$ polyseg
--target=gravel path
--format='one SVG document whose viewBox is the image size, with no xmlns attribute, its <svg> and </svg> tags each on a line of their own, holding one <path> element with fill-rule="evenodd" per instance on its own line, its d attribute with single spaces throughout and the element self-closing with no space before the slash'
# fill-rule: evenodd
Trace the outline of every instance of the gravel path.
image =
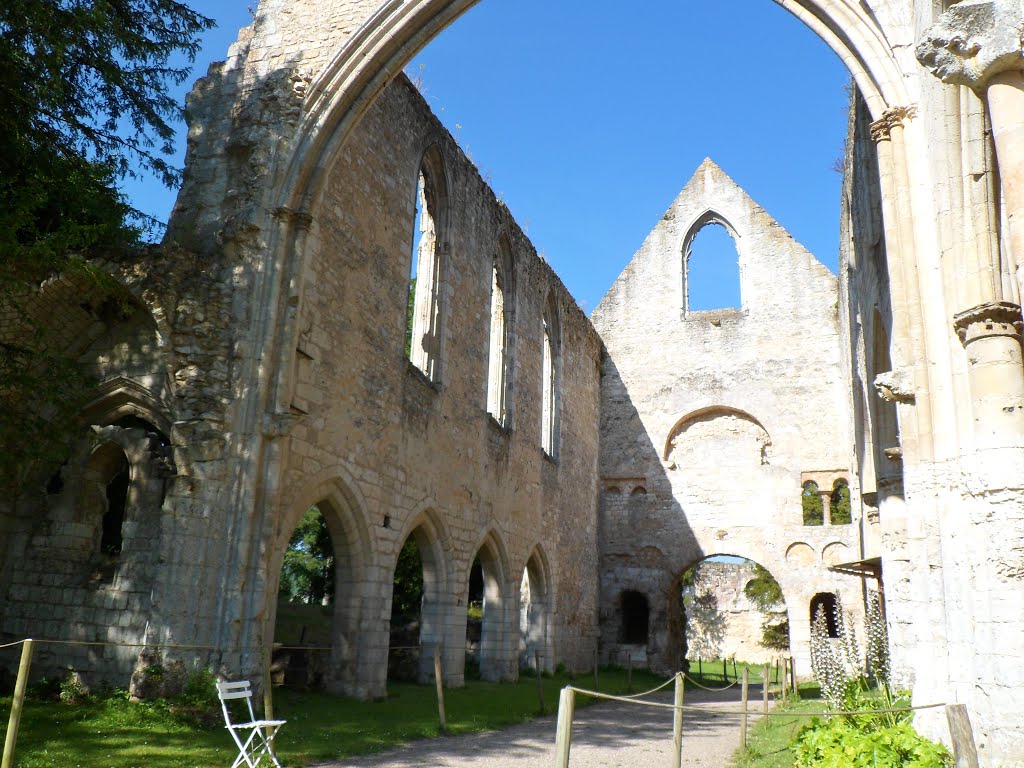
<svg viewBox="0 0 1024 768">
<path fill-rule="evenodd" d="M 555 716 L 548 716 L 499 731 L 419 741 L 387 752 L 335 762 L 318 764 L 315 768 L 549 768 L 554 765 Z M 672 711 L 665 709 L 639 706 L 618 702 L 605 702 L 575 711 L 570 768 L 663 768 L 671 765 L 672 733 Z M 700 706 L 701 712 L 684 712 L 682 765 L 689 768 L 727 768 L 739 743 L 739 715 L 721 712 L 739 710 L 739 691 L 738 687 L 723 692 L 687 691 L 686 705 Z M 750 686 L 751 709 L 760 708 L 760 687 Z M 654 696 L 649 700 L 671 703 L 673 694 L 669 691 Z"/>
</svg>

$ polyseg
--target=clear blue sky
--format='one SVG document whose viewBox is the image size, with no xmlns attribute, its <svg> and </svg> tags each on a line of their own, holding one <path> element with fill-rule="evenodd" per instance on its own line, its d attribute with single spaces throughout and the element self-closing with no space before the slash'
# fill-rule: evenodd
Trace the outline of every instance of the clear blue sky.
<svg viewBox="0 0 1024 768">
<path fill-rule="evenodd" d="M 437 114 L 459 141 L 587 312 L 592 310 L 705 156 L 709 156 L 831 270 L 836 271 L 841 177 L 832 167 L 844 148 L 850 76 L 832 51 L 799 21 L 770 0 L 650 0 L 632 5 L 604 0 L 484 0 L 428 46 L 407 68 Z M 208 35 L 195 72 L 202 75 L 210 61 L 223 59 L 239 27 L 249 21 L 246 0 L 209 0 L 195 6 L 217 19 L 221 27 Z M 174 196 L 152 180 L 128 190 L 137 205 L 165 220 Z M 708 249 L 729 242 L 712 234 Z"/>
</svg>

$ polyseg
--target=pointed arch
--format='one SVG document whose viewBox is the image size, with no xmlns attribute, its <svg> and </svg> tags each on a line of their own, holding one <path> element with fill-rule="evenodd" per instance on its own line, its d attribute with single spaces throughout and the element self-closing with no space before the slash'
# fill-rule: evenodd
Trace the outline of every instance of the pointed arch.
<svg viewBox="0 0 1024 768">
<path fill-rule="evenodd" d="M 446 270 L 447 233 L 450 211 L 447 171 L 438 145 L 432 145 L 424 151 L 416 176 L 414 215 L 412 237 L 413 249 L 408 305 L 411 316 L 408 343 L 410 361 L 431 381 L 438 382 L 441 376 L 444 315 L 444 277 Z"/>
<path fill-rule="evenodd" d="M 479 1 L 469 0 L 386 0 L 341 46 L 310 83 L 306 93 L 307 106 L 289 155 L 278 172 L 281 183 L 271 208 L 307 210 L 311 199 L 318 197 L 330 165 L 323 159 L 335 156 L 351 130 L 393 76 L 445 28 Z M 803 22 L 839 56 L 851 73 L 875 120 L 890 106 L 910 104 L 902 71 L 879 25 L 869 9 L 854 0 L 774 0 Z"/>
<path fill-rule="evenodd" d="M 694 242 L 705 229 L 717 226 L 723 228 L 732 240 L 736 254 L 735 271 L 730 270 L 730 279 L 734 276 L 735 288 L 739 298 L 739 308 L 744 308 L 740 265 L 742 260 L 741 239 L 735 228 L 724 215 L 713 209 L 707 209 L 689 226 L 683 238 L 681 251 L 682 263 L 682 293 L 683 301 L 682 312 L 684 317 L 698 310 L 694 309 L 696 301 L 691 291 L 695 283 L 692 259 Z M 704 271 L 710 271 L 711 264 L 703 257 L 701 266 Z"/>
<path fill-rule="evenodd" d="M 520 606 L 519 617 L 519 645 L 520 667 L 552 672 L 555 666 L 553 632 L 553 616 L 555 601 L 555 591 L 552 571 L 543 545 L 537 542 L 532 549 L 523 569 L 520 585 L 519 602 Z"/>
<path fill-rule="evenodd" d="M 307 510 L 316 506 L 326 524 L 333 552 L 334 597 L 330 615 L 330 648 L 323 683 L 329 691 L 352 695 L 360 692 L 365 676 L 360 668 L 360 659 L 372 654 L 361 631 L 364 618 L 364 605 L 373 598 L 372 585 L 369 580 L 370 566 L 376 559 L 366 516 L 366 506 L 355 484 L 342 467 L 334 467 L 293 486 L 295 492 L 282 494 L 282 498 L 292 500 L 279 515 L 267 564 L 266 617 L 265 637 L 281 641 L 277 636 L 278 593 L 282 566 L 293 532 Z M 305 655 L 306 651 L 291 651 L 293 659 Z"/>
<path fill-rule="evenodd" d="M 513 260 L 507 234 L 503 233 L 499 238 L 492 261 L 489 346 L 487 386 L 487 411 L 498 424 L 506 428 L 511 427 L 511 407 L 513 334 L 515 310 L 515 280 Z"/>
<path fill-rule="evenodd" d="M 465 577 L 469 581 L 474 563 L 479 562 L 483 577 L 481 630 L 478 654 L 479 671 L 482 679 L 499 680 L 513 676 L 509 655 L 509 625 L 506 596 L 509 590 L 509 561 L 503 542 L 497 530 L 492 528 L 482 538 L 475 550 Z"/>
<path fill-rule="evenodd" d="M 85 423 L 104 425 L 113 423 L 126 416 L 134 416 L 151 423 L 165 435 L 169 435 L 173 425 L 173 417 L 167 404 L 163 402 L 147 387 L 136 380 L 121 376 L 117 376 L 104 382 L 97 387 L 95 397 L 82 409 L 82 419 Z"/>
</svg>

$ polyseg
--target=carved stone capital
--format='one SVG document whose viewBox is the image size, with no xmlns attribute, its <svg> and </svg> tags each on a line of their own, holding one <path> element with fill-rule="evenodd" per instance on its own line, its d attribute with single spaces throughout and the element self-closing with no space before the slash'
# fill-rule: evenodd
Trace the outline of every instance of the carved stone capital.
<svg viewBox="0 0 1024 768">
<path fill-rule="evenodd" d="M 1024 8 L 1018 0 L 964 0 L 948 8 L 926 32 L 914 51 L 919 63 L 945 83 L 964 85 L 981 92 L 990 78 L 998 73 L 1012 69 L 1024 69 Z"/>
<path fill-rule="evenodd" d="M 961 342 L 965 347 L 972 342 L 982 338 L 997 336 L 1010 336 L 1019 337 L 1022 329 L 1022 311 L 1019 305 L 1008 302 L 991 302 L 971 308 L 954 316 L 954 325 Z"/>
<path fill-rule="evenodd" d="M 906 371 L 893 371 L 878 373 L 873 382 L 879 397 L 888 402 L 896 402 L 911 403 L 915 401 L 914 383 L 912 374 Z"/>
<path fill-rule="evenodd" d="M 916 115 L 916 105 L 902 107 L 893 107 L 885 111 L 879 119 L 871 123 L 869 127 L 871 138 L 877 143 L 890 138 L 892 129 L 898 125 L 902 125 L 904 121 L 908 121 Z"/>
</svg>

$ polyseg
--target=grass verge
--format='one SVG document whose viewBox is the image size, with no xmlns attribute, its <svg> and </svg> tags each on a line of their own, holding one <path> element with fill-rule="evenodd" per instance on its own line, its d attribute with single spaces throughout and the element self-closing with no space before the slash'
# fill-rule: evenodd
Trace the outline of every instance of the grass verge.
<svg viewBox="0 0 1024 768">
<path fill-rule="evenodd" d="M 784 714 L 760 718 L 749 731 L 747 747 L 737 751 L 734 759 L 736 768 L 792 768 L 795 758 L 788 747 L 802 726 L 810 722 L 808 717 L 799 715 L 799 713 L 822 712 L 825 706 L 819 698 L 803 698 L 799 700 L 791 699 L 784 704 L 778 705 L 772 710 L 777 713 L 793 713 L 791 717 Z M 802 684 L 801 695 L 806 697 L 811 694 L 817 695 L 818 691 L 816 684 L 812 689 L 805 690 Z"/>
<path fill-rule="evenodd" d="M 237 752 L 221 724 L 204 727 L 182 719 L 167 702 L 129 703 L 122 691 L 88 698 L 77 704 L 27 700 L 17 744 L 17 768 L 202 768 L 230 764 Z M 385 701 L 363 702 L 318 693 L 275 690 L 275 715 L 288 721 L 278 736 L 278 751 L 283 763 L 289 768 L 383 750 L 412 740 L 438 736 L 437 705 L 433 686 L 392 683 Z M 536 677 L 513 683 L 469 682 L 465 688 L 444 691 L 450 734 L 491 730 L 527 720 L 539 715 Z M 574 682 L 566 673 L 542 678 L 546 713 L 556 710 L 559 690 L 570 683 L 592 689 L 593 675 L 577 675 Z M 626 692 L 626 674 L 624 670 L 601 669 L 598 689 L 609 694 Z M 633 688 L 638 691 L 663 682 L 646 671 L 633 670 Z M 6 726 L 11 699 L 0 699 L 0 722 Z M 577 707 L 593 703 L 580 696 Z"/>
</svg>

